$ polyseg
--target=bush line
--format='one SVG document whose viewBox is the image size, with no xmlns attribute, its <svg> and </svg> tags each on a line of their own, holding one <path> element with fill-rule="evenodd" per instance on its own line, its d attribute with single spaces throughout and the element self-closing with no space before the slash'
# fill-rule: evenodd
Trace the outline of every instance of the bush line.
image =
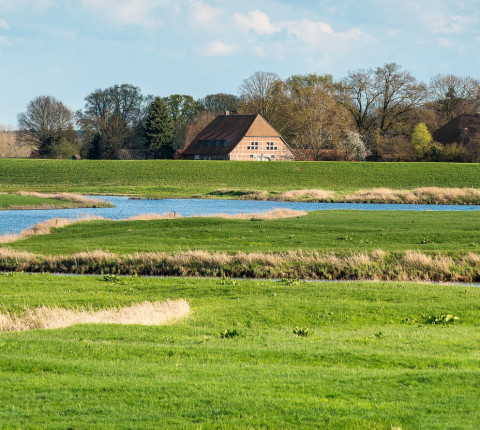
<svg viewBox="0 0 480 430">
<path fill-rule="evenodd" d="M 352 253 L 344 254 L 292 251 L 273 253 L 242 253 L 230 254 L 217 252 L 191 251 L 173 254 L 163 253 L 138 253 L 130 255 L 120 255 L 99 250 L 68 255 L 46 256 L 0 248 L 0 271 L 9 272 L 23 271 L 40 273 L 44 272 L 78 274 L 98 274 L 209 277 L 268 278 L 277 279 L 288 278 L 328 280 L 376 280 L 454 282 L 480 282 L 480 254 L 465 253 L 452 256 L 436 253 L 429 254 L 413 251 L 387 253 L 379 249 L 368 253 Z"/>
</svg>

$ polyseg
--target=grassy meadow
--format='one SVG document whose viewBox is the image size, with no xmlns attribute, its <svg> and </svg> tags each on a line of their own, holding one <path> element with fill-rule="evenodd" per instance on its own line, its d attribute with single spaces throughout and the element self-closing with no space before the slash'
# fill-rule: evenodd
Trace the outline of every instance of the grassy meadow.
<svg viewBox="0 0 480 430">
<path fill-rule="evenodd" d="M 0 276 L 3 312 L 21 313 L 39 306 L 97 309 L 126 306 L 146 300 L 186 299 L 192 308 L 191 315 L 184 320 L 164 326 L 78 325 L 61 329 L 0 333 L 0 402 L 0 428 L 224 428 L 288 429 L 293 428 L 358 429 L 473 429 L 479 421 L 480 390 L 478 385 L 480 336 L 478 332 L 480 290 L 476 288 L 402 283 L 320 283 L 216 280 L 210 279 L 171 279 L 96 277 L 67 277 L 47 275 Z M 447 313 L 459 318 L 456 324 L 431 324 Z"/>
<path fill-rule="evenodd" d="M 340 192 L 349 192 L 361 189 L 381 188 L 412 189 L 421 187 L 480 188 L 480 164 L 430 163 L 305 162 L 261 163 L 225 161 L 152 160 L 130 161 L 98 160 L 30 160 L 0 159 L 0 191 L 10 192 L 19 190 L 38 191 L 73 192 L 87 194 L 120 194 L 153 197 L 191 197 L 196 195 L 222 197 L 218 190 L 230 191 L 224 197 L 235 198 L 238 190 L 243 195 L 245 190 L 279 192 L 302 189 L 322 189 Z"/>
<path fill-rule="evenodd" d="M 480 281 L 480 219 L 477 212 L 319 211 L 283 219 L 174 218 L 119 221 L 93 220 L 71 224 L 57 219 L 0 245 L 0 287 L 0 428 L 26 429 L 141 428 L 218 429 L 366 429 L 391 430 L 428 429 L 475 429 L 480 421 L 480 355 L 480 289 L 468 286 L 418 284 L 405 280 Z M 32 191 L 95 194 L 123 194 L 146 197 L 192 197 L 245 198 L 250 192 L 282 198 L 278 193 L 314 189 L 346 196 L 364 189 L 414 190 L 420 187 L 480 188 L 480 165 L 445 163 L 262 163 L 170 161 L 0 160 L 0 192 Z M 63 328 L 10 331 L 14 327 L 27 327 L 31 313 L 44 306 L 55 314 L 57 308 L 95 313 L 103 310 L 116 311 L 139 303 L 186 299 L 191 313 L 181 320 L 163 325 L 78 324 Z M 306 282 L 295 278 L 402 280 L 398 282 Z M 175 275 L 179 278 L 122 277 L 121 273 Z M 95 273 L 91 276 L 66 276 L 41 273 L 46 272 Z M 411 199 L 401 191 L 389 194 L 388 198 Z M 236 278 L 278 278 L 274 281 Z M 22 320 L 25 324 L 9 325 L 5 322 Z M 373 199 L 361 193 L 352 198 Z M 14 273 L 24 270 L 40 274 Z"/>
</svg>

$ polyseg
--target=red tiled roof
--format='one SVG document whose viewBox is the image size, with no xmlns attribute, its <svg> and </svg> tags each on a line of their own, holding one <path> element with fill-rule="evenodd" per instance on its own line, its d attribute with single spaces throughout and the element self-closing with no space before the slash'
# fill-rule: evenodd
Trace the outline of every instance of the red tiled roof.
<svg viewBox="0 0 480 430">
<path fill-rule="evenodd" d="M 468 139 L 480 133 L 480 114 L 463 114 L 458 116 L 445 125 L 434 132 L 433 135 L 434 140 L 443 144 L 450 144 L 456 142 L 460 144 L 464 144 L 468 142 Z"/>
<path fill-rule="evenodd" d="M 188 147 L 184 150 L 183 155 L 191 155 L 195 154 L 204 155 L 222 155 L 230 153 L 245 135 L 248 131 L 257 117 L 257 115 L 219 115 L 206 127 L 199 133 Z M 213 143 L 209 146 L 205 143 L 200 147 L 200 141 L 220 141 L 219 147 Z M 228 141 L 228 146 L 224 146 L 225 141 Z"/>
</svg>

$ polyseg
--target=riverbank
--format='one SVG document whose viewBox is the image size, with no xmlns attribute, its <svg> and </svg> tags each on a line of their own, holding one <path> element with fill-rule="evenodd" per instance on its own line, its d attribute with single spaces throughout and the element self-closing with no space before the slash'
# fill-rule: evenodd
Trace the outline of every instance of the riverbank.
<svg viewBox="0 0 480 430">
<path fill-rule="evenodd" d="M 14 194 L 0 193 L 0 211 L 7 210 L 37 210 L 60 209 L 85 208 L 98 208 L 113 207 L 113 205 L 107 201 L 102 199 L 97 199 L 69 193 L 44 193 L 20 191 Z"/>
</svg>

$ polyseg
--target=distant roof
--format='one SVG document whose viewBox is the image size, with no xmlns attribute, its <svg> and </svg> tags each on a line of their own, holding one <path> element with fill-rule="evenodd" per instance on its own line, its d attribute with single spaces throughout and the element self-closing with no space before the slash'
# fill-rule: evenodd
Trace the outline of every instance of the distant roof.
<svg viewBox="0 0 480 430">
<path fill-rule="evenodd" d="M 463 114 L 458 116 L 445 125 L 434 132 L 433 135 L 434 140 L 443 144 L 450 144 L 456 142 L 460 144 L 464 144 L 468 143 L 469 138 L 480 134 L 480 114 Z"/>
<path fill-rule="evenodd" d="M 261 115 L 236 115 L 230 114 L 228 115 L 219 115 L 199 133 L 183 153 L 188 155 L 197 154 L 221 155 L 230 153 L 241 140 L 250 131 L 255 136 L 281 136 L 268 123 Z M 205 144 L 200 146 L 201 141 L 221 141 L 220 146 L 212 145 L 209 146 Z M 228 146 L 224 146 L 224 142 L 228 142 Z M 256 127 L 252 127 L 255 123 Z"/>
</svg>

